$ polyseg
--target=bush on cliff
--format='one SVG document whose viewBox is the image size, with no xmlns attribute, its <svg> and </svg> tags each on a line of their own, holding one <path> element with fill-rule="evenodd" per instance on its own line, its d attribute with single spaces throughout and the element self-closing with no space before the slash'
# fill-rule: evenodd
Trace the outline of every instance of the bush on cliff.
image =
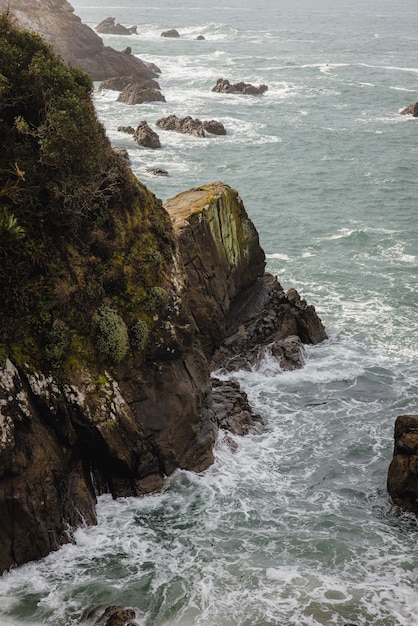
<svg viewBox="0 0 418 626">
<path fill-rule="evenodd" d="M 103 128 L 97 119 L 91 99 L 92 82 L 80 69 L 67 67 L 38 35 L 17 29 L 4 13 L 0 18 L 0 267 L 0 347 L 18 361 L 47 361 L 53 366 L 77 365 L 77 357 L 86 360 L 97 357 L 98 311 L 102 305 L 110 306 L 129 328 L 140 322 L 152 326 L 153 312 L 150 308 L 149 294 L 153 291 L 167 288 L 167 269 L 172 257 L 173 241 L 170 221 L 160 202 L 134 176 L 122 160 L 114 154 Z M 64 327 L 68 329 L 66 342 L 62 343 L 56 332 Z"/>
</svg>

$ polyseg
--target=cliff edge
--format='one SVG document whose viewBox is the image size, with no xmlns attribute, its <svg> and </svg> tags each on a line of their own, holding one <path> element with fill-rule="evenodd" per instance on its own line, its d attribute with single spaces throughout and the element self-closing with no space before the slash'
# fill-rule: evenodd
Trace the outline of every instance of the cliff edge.
<svg viewBox="0 0 418 626">
<path fill-rule="evenodd" d="M 290 340 L 298 345 L 292 353 L 293 366 L 303 365 L 299 349 L 302 341 L 316 341 L 327 337 L 320 321 L 293 289 L 285 294 L 275 278 L 263 273 L 265 262 L 256 231 L 237 192 L 219 182 L 186 192 L 167 202 L 165 207 L 133 174 L 112 149 L 91 103 L 91 79 L 78 69 L 66 66 L 38 36 L 18 30 L 6 15 L 0 16 L 0 137 L 4 148 L 0 153 L 0 435 L 0 571 L 43 556 L 72 538 L 72 529 L 81 524 L 94 524 L 96 495 L 109 491 L 114 497 L 146 494 L 162 488 L 166 477 L 178 468 L 201 472 L 213 462 L 213 448 L 220 421 L 234 423 L 232 409 L 222 406 L 223 393 L 246 421 L 240 431 L 248 433 L 249 407 L 238 388 L 213 385 L 210 372 L 221 364 L 224 369 L 241 357 L 249 367 L 264 345 Z"/>
</svg>

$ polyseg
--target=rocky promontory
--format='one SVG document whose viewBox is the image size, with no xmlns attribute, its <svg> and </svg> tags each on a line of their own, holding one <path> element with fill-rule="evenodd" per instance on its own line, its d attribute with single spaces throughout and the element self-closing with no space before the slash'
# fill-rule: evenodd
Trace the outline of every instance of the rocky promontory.
<svg viewBox="0 0 418 626">
<path fill-rule="evenodd" d="M 66 0 L 32 0 L 29 7 L 27 0 L 0 0 L 0 11 L 8 12 L 20 28 L 38 33 L 53 47 L 56 53 L 62 57 L 65 62 L 73 66 L 79 67 L 92 76 L 93 80 L 100 81 L 117 76 L 134 76 L 137 81 L 154 79 L 157 75 L 154 65 L 145 63 L 133 55 L 126 54 L 104 45 L 102 39 L 74 13 L 73 6 Z"/>
<path fill-rule="evenodd" d="M 80 524 L 94 524 L 96 495 L 138 496 L 162 489 L 168 476 L 178 468 L 201 472 L 213 463 L 213 447 L 220 427 L 244 433 L 261 426 L 242 391 L 235 385 L 220 385 L 211 381 L 212 370 L 240 357 L 248 368 L 260 358 L 258 351 L 273 343 L 279 353 L 285 340 L 299 347 L 288 351 L 297 367 L 303 363 L 299 342 L 319 341 L 327 336 L 314 311 L 292 289 L 285 294 L 275 278 L 265 273 L 265 258 L 258 235 L 237 192 L 220 182 L 194 188 L 162 204 L 133 174 L 122 158 L 115 154 L 97 118 L 91 99 L 91 79 L 78 69 L 66 66 L 38 36 L 18 31 L 6 15 L 1 15 L 0 71 L 3 76 L 0 121 L 3 149 L 0 154 L 1 209 L 0 223 L 0 571 L 43 556 L 72 538 L 72 530 Z"/>
</svg>

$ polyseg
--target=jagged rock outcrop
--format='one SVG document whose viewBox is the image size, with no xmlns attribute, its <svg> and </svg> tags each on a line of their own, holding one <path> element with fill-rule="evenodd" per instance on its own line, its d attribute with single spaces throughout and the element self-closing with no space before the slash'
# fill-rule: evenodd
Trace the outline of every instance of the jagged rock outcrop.
<svg viewBox="0 0 418 626">
<path fill-rule="evenodd" d="M 165 102 L 165 97 L 159 90 L 154 88 L 144 87 L 142 83 L 135 83 L 133 84 L 129 84 L 122 90 L 117 99 L 118 102 L 122 102 L 131 105 L 140 104 L 144 102 L 154 102 L 156 101 Z"/>
<path fill-rule="evenodd" d="M 155 78 L 158 73 L 153 65 L 148 65 L 133 55 L 127 55 L 108 47 L 104 46 L 102 39 L 89 27 L 82 23 L 81 19 L 74 14 L 73 6 L 66 0 L 32 0 L 29 5 L 26 0 L 0 0 L 0 11 L 8 11 L 20 28 L 39 33 L 67 63 L 79 67 L 91 75 L 93 80 L 101 81 L 111 77 L 126 75 L 135 76 L 136 80 L 147 80 Z"/>
<path fill-rule="evenodd" d="M 411 115 L 414 117 L 418 117 L 418 102 L 416 102 L 399 111 L 401 115 Z"/>
<path fill-rule="evenodd" d="M 126 27 L 119 23 L 116 23 L 116 18 L 112 17 L 108 17 L 101 21 L 95 28 L 96 32 L 103 34 L 130 35 L 137 33 L 137 26 Z"/>
<path fill-rule="evenodd" d="M 161 147 L 160 139 L 157 133 L 151 129 L 146 121 L 141 121 L 138 125 L 134 133 L 133 137 L 136 142 L 141 146 L 154 149 L 157 149 Z"/>
<path fill-rule="evenodd" d="M 284 367 L 292 369 L 303 364 L 303 354 L 295 359 L 294 343 L 318 343 L 328 337 L 314 307 L 301 300 L 295 289 L 289 290 L 286 295 L 274 276 L 264 273 L 265 255 L 259 244 L 257 231 L 248 216 L 237 192 L 223 183 L 214 183 L 182 193 L 167 201 L 165 205 L 172 219 L 189 280 L 189 294 L 191 309 L 205 354 L 213 363 L 213 368 L 223 367 L 229 370 L 253 366 L 261 357 L 261 352 L 268 346 L 282 357 Z"/>
<path fill-rule="evenodd" d="M 397 418 L 395 423 L 394 438 L 394 455 L 389 468 L 387 485 L 388 491 L 394 503 L 404 510 L 412 512 L 418 515 L 418 415 L 402 415 Z"/>
<path fill-rule="evenodd" d="M 226 135 L 226 130 L 222 123 L 215 120 L 202 121 L 188 116 L 184 118 L 179 118 L 173 114 L 157 120 L 156 125 L 164 130 L 169 130 L 198 137 L 205 137 L 207 132 L 219 135 Z"/>
<path fill-rule="evenodd" d="M 268 90 L 268 86 L 263 84 L 257 87 L 251 84 L 243 82 L 239 82 L 231 84 L 229 80 L 220 78 L 212 89 L 213 92 L 233 94 L 256 95 L 260 95 L 264 93 Z"/>
</svg>

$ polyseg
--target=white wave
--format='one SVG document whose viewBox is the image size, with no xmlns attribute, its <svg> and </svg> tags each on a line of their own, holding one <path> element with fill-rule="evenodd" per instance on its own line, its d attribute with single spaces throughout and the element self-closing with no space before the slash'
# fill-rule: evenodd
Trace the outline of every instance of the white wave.
<svg viewBox="0 0 418 626">
<path fill-rule="evenodd" d="M 270 254 L 266 254 L 266 258 L 269 259 L 278 259 L 288 262 L 292 261 L 288 255 L 281 253 L 272 253 Z"/>
</svg>

